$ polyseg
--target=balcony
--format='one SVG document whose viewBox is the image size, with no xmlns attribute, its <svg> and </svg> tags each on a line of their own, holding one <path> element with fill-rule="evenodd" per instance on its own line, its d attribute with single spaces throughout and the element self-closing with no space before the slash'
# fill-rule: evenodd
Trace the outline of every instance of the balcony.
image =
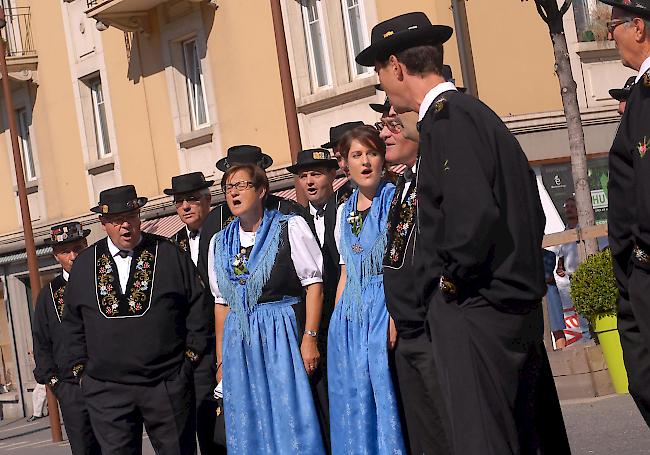
<svg viewBox="0 0 650 455">
<path fill-rule="evenodd" d="M 163 4 L 169 2 L 169 0 L 86 0 L 87 9 L 86 12 L 87 17 L 95 19 L 98 23 L 98 27 L 99 31 L 106 30 L 109 26 L 113 26 L 124 31 L 135 32 L 133 31 L 147 32 L 149 27 L 148 16 L 150 11 Z M 201 4 L 200 3 L 216 5 L 216 0 L 185 0 L 189 3 Z"/>
<path fill-rule="evenodd" d="M 30 7 L 5 8 L 6 26 L 0 31 L 0 35 L 5 44 L 7 65 L 11 77 L 15 79 L 24 80 L 29 80 L 34 78 L 37 67 L 38 59 L 36 49 L 35 49 L 31 25 Z"/>
</svg>

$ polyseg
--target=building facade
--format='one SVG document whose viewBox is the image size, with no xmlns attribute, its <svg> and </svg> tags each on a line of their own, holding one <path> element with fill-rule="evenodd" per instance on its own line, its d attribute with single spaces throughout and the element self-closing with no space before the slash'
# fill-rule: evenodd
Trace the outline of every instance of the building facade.
<svg viewBox="0 0 650 455">
<path fill-rule="evenodd" d="M 147 220 L 174 214 L 170 199 L 162 194 L 174 175 L 195 170 L 220 180 L 214 164 L 232 144 L 259 144 L 275 161 L 269 173 L 273 191 L 283 190 L 294 185 L 286 167 L 291 164 L 270 0 L 2 0 L 8 20 L 2 36 L 6 43 L 11 88 L 43 284 L 58 271 L 44 240 L 52 224 L 77 219 L 92 229 L 91 242 L 104 236 L 99 223 L 88 211 L 102 189 L 132 182 L 150 201 L 143 213 Z M 531 1 L 497 0 L 465 3 L 469 40 L 452 39 L 445 46 L 445 61 L 452 66 L 458 85 L 463 85 L 462 73 L 471 62 L 476 77 L 479 98 L 493 108 L 516 134 L 536 172 L 548 220 L 547 232 L 563 229 L 560 210 L 564 197 L 572 192 L 565 123 L 548 32 Z M 368 108 L 368 103 L 383 102 L 383 94 L 375 91 L 377 79 L 373 71 L 355 64 L 354 55 L 368 44 L 373 24 L 401 13 L 424 10 L 432 21 L 453 26 L 459 19 L 454 0 L 280 0 L 303 148 L 315 147 L 327 140 L 329 127 L 350 120 L 377 121 L 377 114 Z M 4 103 L 0 117 L 0 204 L 5 210 L 0 219 L 0 380 L 9 390 L 0 396 L 5 419 L 31 414 L 30 390 L 34 387 L 31 330 L 32 308 L 10 138 Z M 608 97 L 607 89 L 621 86 L 631 72 L 620 65 L 613 44 L 602 39 L 603 13 L 593 0 L 576 0 L 564 20 L 576 82 L 595 187 L 607 172 L 605 159 L 618 122 L 616 103 Z M 606 189 L 601 184 L 593 195 L 606 215 Z M 149 229 L 165 232 L 164 223 L 148 222 Z M 457 51 L 471 47 L 471 61 Z M 215 201 L 223 195 L 214 187 Z"/>
</svg>

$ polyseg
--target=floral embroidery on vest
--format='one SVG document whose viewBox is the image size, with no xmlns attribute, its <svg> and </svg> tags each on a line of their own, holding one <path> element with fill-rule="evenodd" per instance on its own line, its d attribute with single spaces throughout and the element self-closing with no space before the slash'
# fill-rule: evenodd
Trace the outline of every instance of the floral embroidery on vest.
<svg viewBox="0 0 650 455">
<path fill-rule="evenodd" d="M 178 242 L 178 246 L 185 252 L 189 252 L 188 241 L 188 240 L 189 239 L 185 238 L 179 241 Z"/>
<path fill-rule="evenodd" d="M 143 248 L 132 260 L 137 262 L 129 280 L 129 284 L 124 295 L 120 292 L 118 279 L 116 275 L 117 271 L 114 266 L 109 253 L 102 253 L 97 259 L 96 267 L 97 283 L 97 294 L 100 310 L 106 317 L 126 317 L 139 316 L 145 313 L 150 306 L 157 246 Z"/>
<path fill-rule="evenodd" d="M 396 191 L 390 206 L 387 226 L 388 242 L 384 263 L 385 266 L 397 268 L 401 267 L 408 242 L 416 218 L 417 196 L 417 192 L 413 181 L 404 201 L 400 202 L 404 184 L 400 185 Z"/>
<path fill-rule="evenodd" d="M 62 285 L 55 289 L 53 281 L 50 283 L 50 287 L 51 295 L 56 313 L 60 323 L 63 315 L 64 307 L 64 295 L 66 284 L 65 280 L 61 279 L 64 283 Z"/>
</svg>

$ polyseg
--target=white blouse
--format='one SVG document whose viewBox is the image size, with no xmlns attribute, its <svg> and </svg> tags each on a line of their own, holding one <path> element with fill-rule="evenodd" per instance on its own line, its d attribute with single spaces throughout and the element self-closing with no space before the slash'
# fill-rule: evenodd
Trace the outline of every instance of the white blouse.
<svg viewBox="0 0 650 455">
<path fill-rule="evenodd" d="M 343 255 L 341 252 L 340 240 L 341 234 L 341 221 L 343 209 L 347 205 L 344 203 L 337 208 L 336 222 L 334 230 L 334 234 L 336 246 L 339 253 L 340 258 L 339 263 L 341 265 L 345 265 Z M 346 220 L 342 221 L 346 223 Z M 344 217 L 347 218 L 347 216 Z"/>
<path fill-rule="evenodd" d="M 323 261 L 320 247 L 306 221 L 301 216 L 294 216 L 288 220 L 288 234 L 291 250 L 291 258 L 298 277 L 303 287 L 316 283 L 322 282 L 322 275 Z M 217 304 L 228 305 L 219 290 L 216 276 L 214 260 L 214 236 L 210 243 L 208 254 L 208 273 L 210 288 Z M 240 243 L 242 247 L 247 248 L 255 244 L 256 232 L 244 232 L 240 225 Z"/>
</svg>

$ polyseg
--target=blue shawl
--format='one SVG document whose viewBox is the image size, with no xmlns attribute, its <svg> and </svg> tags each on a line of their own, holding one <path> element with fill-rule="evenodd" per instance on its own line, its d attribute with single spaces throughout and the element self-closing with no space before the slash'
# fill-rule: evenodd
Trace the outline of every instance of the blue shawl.
<svg viewBox="0 0 650 455">
<path fill-rule="evenodd" d="M 239 275 L 235 274 L 233 263 L 237 254 L 241 252 L 240 235 L 240 219 L 236 218 L 214 237 L 214 260 L 216 276 L 220 292 L 237 318 L 243 335 L 248 338 L 248 316 L 254 309 L 262 293 L 263 288 L 269 278 L 274 265 L 277 254 L 281 246 L 281 230 L 286 221 L 294 215 L 284 215 L 276 210 L 269 210 L 265 209 L 261 223 L 257 231 L 255 243 L 246 263 L 246 271 Z"/>
<path fill-rule="evenodd" d="M 382 181 L 378 187 L 369 212 L 363 222 L 362 229 L 358 236 L 353 233 L 351 224 L 347 220 L 353 211 L 357 214 L 357 204 L 359 189 L 355 190 L 350 198 L 346 202 L 342 211 L 340 223 L 341 227 L 341 251 L 346 267 L 346 285 L 342 296 L 342 300 L 348 320 L 352 319 L 354 315 L 352 309 L 357 308 L 357 315 L 364 314 L 367 304 L 362 297 L 362 293 L 374 277 L 383 274 L 383 259 L 387 243 L 387 221 L 390 204 L 396 187 L 390 183 Z"/>
</svg>

